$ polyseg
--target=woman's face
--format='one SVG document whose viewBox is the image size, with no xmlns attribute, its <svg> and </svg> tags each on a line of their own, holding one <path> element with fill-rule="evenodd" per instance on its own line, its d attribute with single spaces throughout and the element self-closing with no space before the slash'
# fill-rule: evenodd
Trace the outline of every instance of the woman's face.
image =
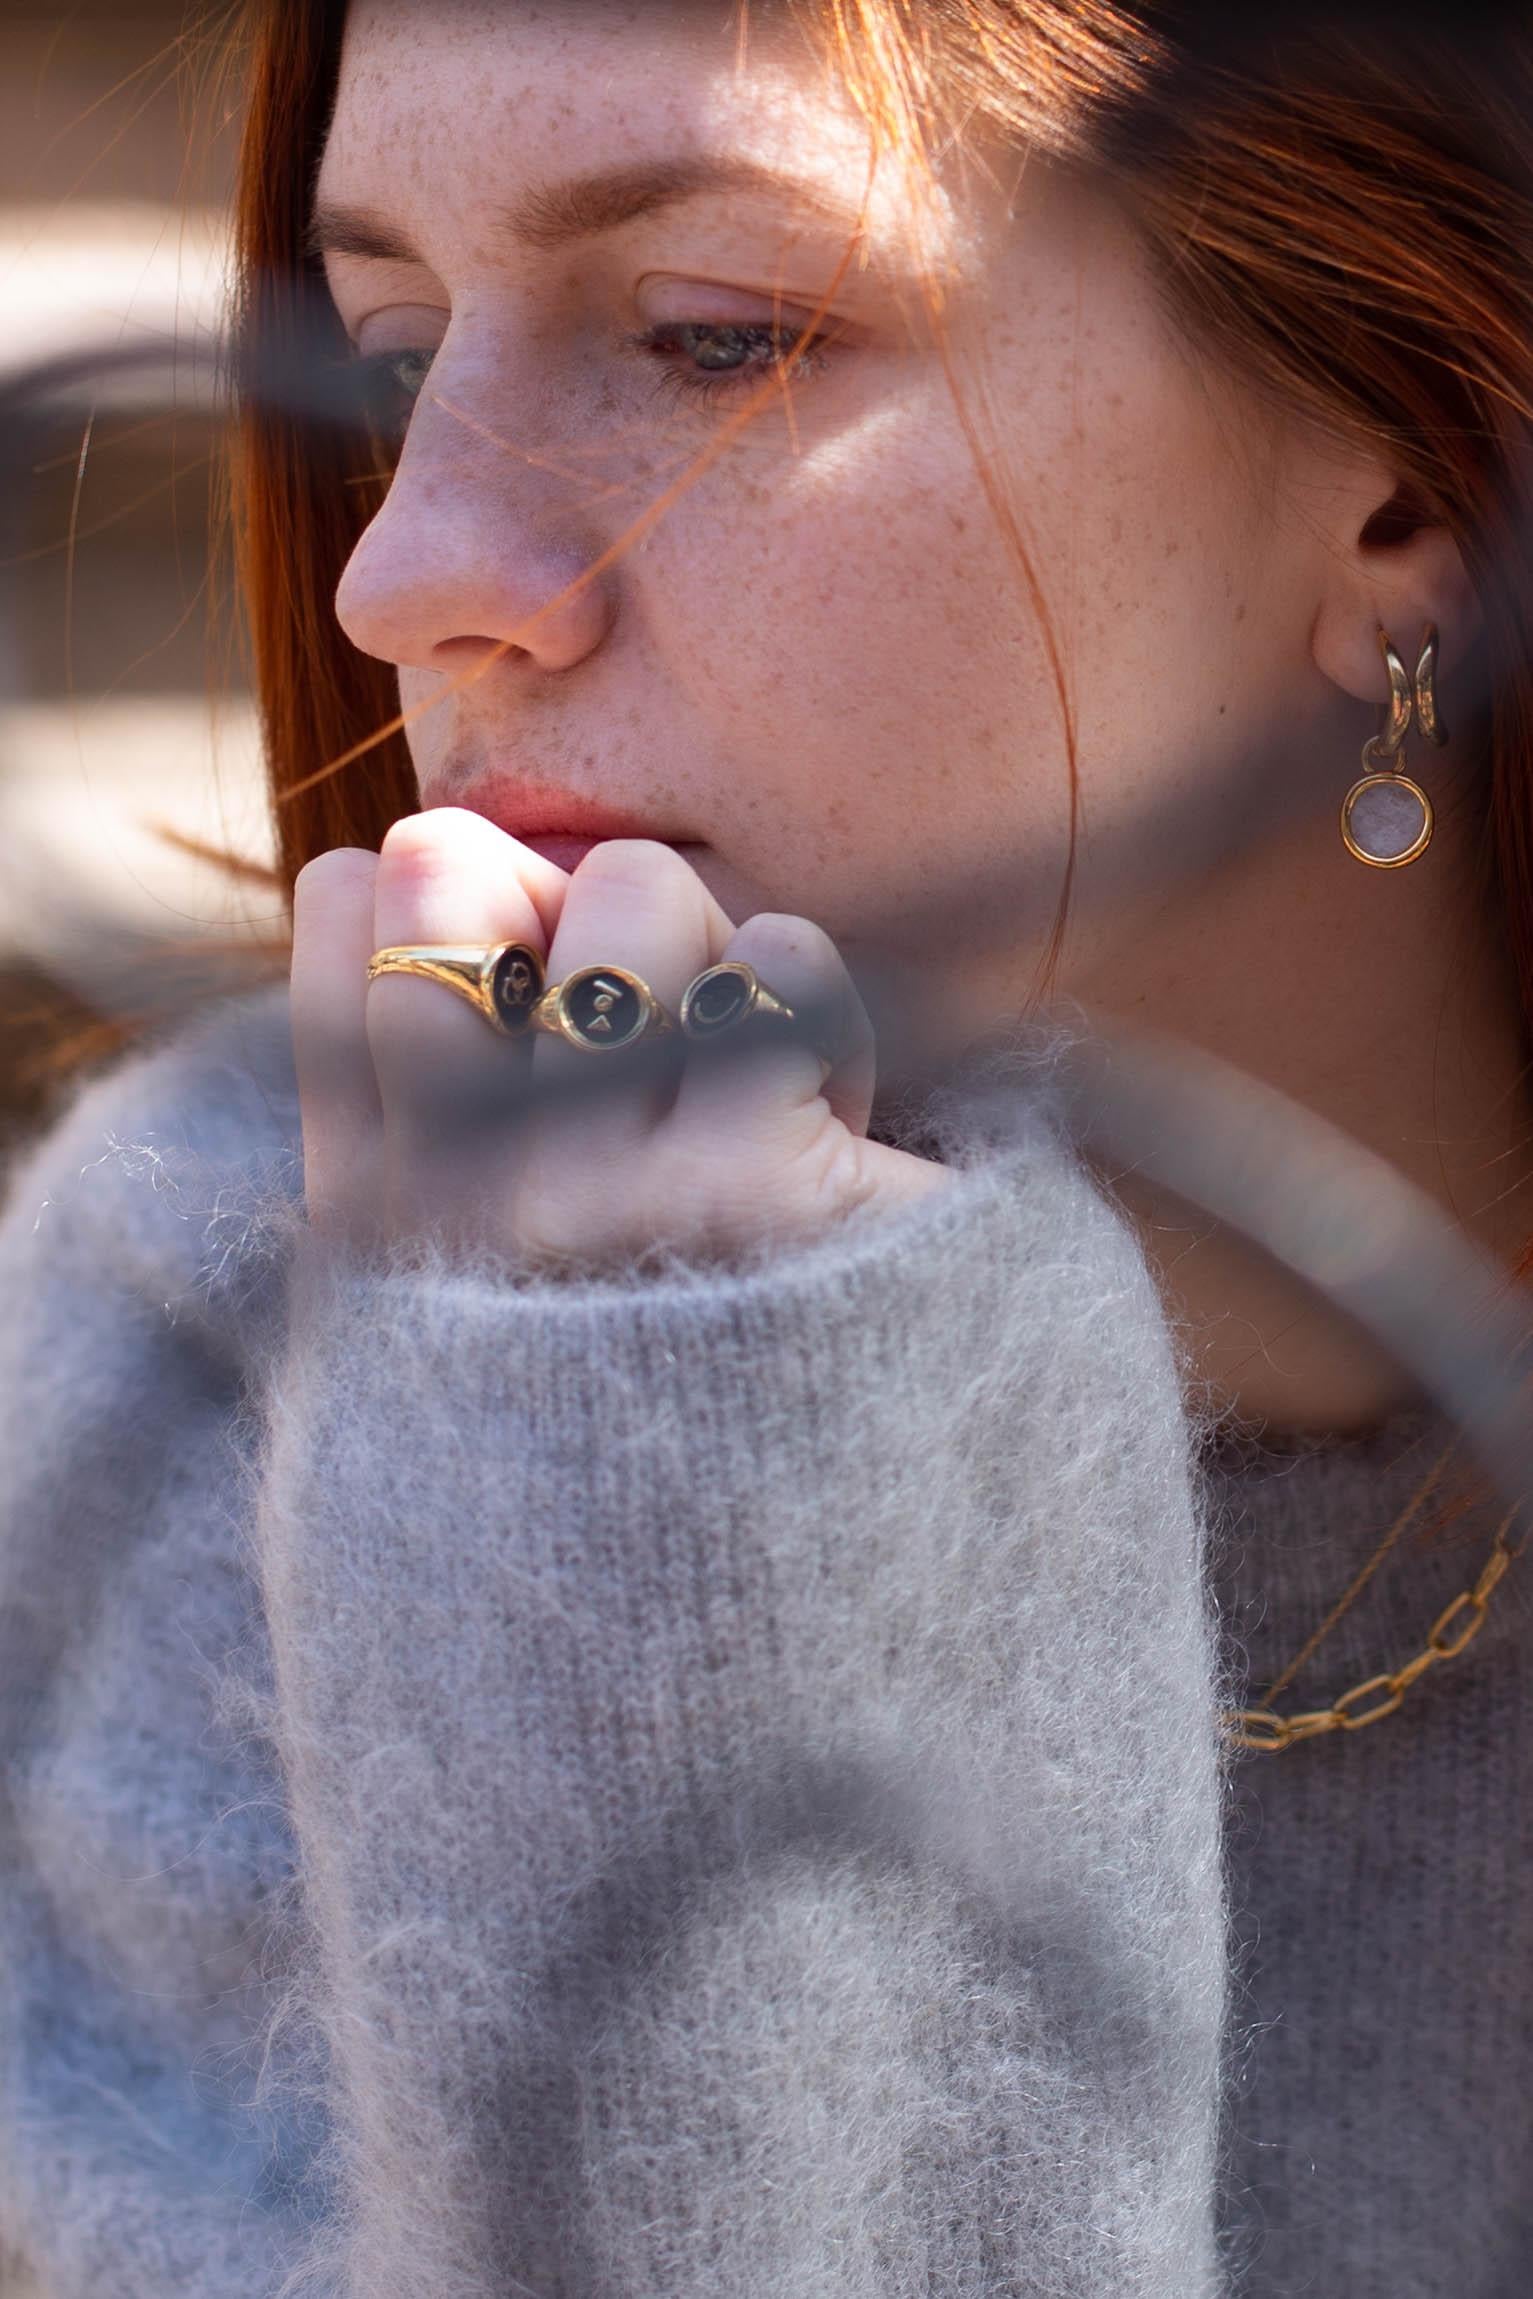
<svg viewBox="0 0 1533 2299">
<path fill-rule="evenodd" d="M 934 205 L 885 157 L 870 182 L 867 127 L 800 38 L 758 13 L 742 60 L 728 4 L 356 0 L 315 223 L 337 308 L 362 355 L 393 354 L 414 404 L 392 488 L 345 572 L 338 612 L 357 646 L 398 666 L 423 805 L 466 804 L 515 833 L 645 834 L 679 845 L 736 920 L 764 907 L 812 916 L 856 956 L 881 946 L 918 958 L 933 986 L 1008 1004 L 1026 995 L 1060 890 L 1071 816 L 1056 658 L 1077 720 L 1081 841 L 1065 984 L 1135 963 L 1129 924 L 1179 871 L 1207 867 L 1252 830 L 1247 808 L 1278 729 L 1295 751 L 1338 701 L 1309 650 L 1324 540 L 1324 463 L 1187 353 L 1162 308 L 1133 231 L 1102 192 L 1057 168 L 978 148 L 940 182 Z M 941 277 L 950 350 L 982 442 L 996 446 L 1042 593 L 1043 617 L 998 526 L 919 286 L 922 255 Z M 819 348 L 747 425 L 738 412 L 823 301 Z M 539 613 L 702 458 L 704 467 L 587 588 Z"/>
</svg>

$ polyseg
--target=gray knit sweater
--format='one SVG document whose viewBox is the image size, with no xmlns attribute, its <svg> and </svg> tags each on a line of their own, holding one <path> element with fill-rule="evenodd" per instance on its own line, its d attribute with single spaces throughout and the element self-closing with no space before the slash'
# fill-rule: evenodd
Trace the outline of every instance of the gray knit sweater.
<svg viewBox="0 0 1533 2299">
<path fill-rule="evenodd" d="M 1233 2291 L 1267 2299 L 1530 2299 L 1533 2263 L 1533 1555 L 1509 1572 L 1478 1636 L 1461 1657 L 1424 1678 L 1399 1712 L 1374 1726 L 1245 1760 L 1236 1772 L 1227 1835 L 1234 1968 L 1222 2209 Z M 1282 1455 L 1229 1446 L 1211 1462 L 1214 1584 L 1232 1643 L 1258 1693 L 1304 1644 L 1439 1458 L 1451 1432 L 1418 1413 L 1365 1440 Z M 1486 1501 L 1441 1524 L 1425 1511 L 1386 1568 L 1327 1638 L 1283 1705 L 1313 1707 L 1419 1652 L 1434 1618 L 1480 1571 L 1499 1511 Z"/>
<path fill-rule="evenodd" d="M 951 1189 L 754 1266 L 559 1284 L 461 1263 L 379 1266 L 328 1253 L 303 1229 L 286 1015 L 270 1000 L 236 1008 L 89 1091 L 14 1183 L 0 1256 L 0 2263 L 0 2289 L 66 2299 L 756 2299 L 1199 2299 L 1222 2286 L 1218 2222 L 1251 2290 L 1506 2299 L 1527 2287 L 1526 2139 L 1478 2123 L 1460 2058 L 1507 2064 L 1475 2012 L 1533 1807 L 1500 1808 L 1514 1768 L 1482 1723 L 1467 1749 L 1385 1728 L 1267 1760 L 1280 1803 L 1236 1888 L 1309 1923 L 1238 1959 L 1235 2044 L 1222 2052 L 1230 1964 L 1220 1875 L 1225 1821 L 1202 1519 L 1171 1347 L 1139 1252 L 1030 1097 L 1002 1139 L 948 1125 Z M 1227 1610 L 1243 1629 L 1241 1510 L 1285 1472 L 1226 1463 L 1214 1480 Z M 1408 1860 L 1413 1888 L 1381 1931 L 1379 1840 Z M 1445 1931 L 1475 1949 L 1448 1992 L 1419 1981 Z M 1381 1949 L 1405 1956 L 1381 2036 L 1365 2007 Z M 1453 1806 L 1453 1759 L 1468 1759 L 1474 1793 Z M 1434 2145 L 1459 2183 L 1428 2193 Z M 1380 2135 L 1412 2159 L 1384 2182 Z"/>
</svg>

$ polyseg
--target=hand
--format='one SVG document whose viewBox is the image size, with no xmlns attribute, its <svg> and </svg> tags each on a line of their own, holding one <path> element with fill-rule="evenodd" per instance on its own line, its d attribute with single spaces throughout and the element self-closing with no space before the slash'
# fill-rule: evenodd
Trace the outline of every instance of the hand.
<svg viewBox="0 0 1533 2299">
<path fill-rule="evenodd" d="M 720 1254 L 760 1240 L 811 1237 L 859 1206 L 905 1203 L 947 1181 L 944 1167 L 865 1139 L 876 1074 L 871 1023 L 839 954 L 822 930 L 797 917 L 761 913 L 735 928 L 693 870 L 668 847 L 648 841 L 609 841 L 567 875 L 477 815 L 445 807 L 399 821 L 377 855 L 341 848 L 303 870 L 295 892 L 292 1016 L 303 1127 L 307 1208 L 317 1230 L 358 1243 L 393 1244 L 417 1238 L 536 1264 L 598 1266 L 655 1245 Z M 639 974 L 673 1015 L 692 976 L 726 957 L 744 959 L 794 1009 L 811 1005 L 832 1016 L 825 1061 L 804 1042 L 765 1039 L 743 1060 L 674 1036 L 657 1066 L 651 1040 L 632 1056 L 587 1054 L 546 1034 L 508 1040 L 441 985 L 395 974 L 366 985 L 369 955 L 386 944 L 489 943 L 523 940 L 545 955 L 551 984 L 580 967 L 609 962 Z M 614 1088 L 566 1102 L 528 1090 L 559 1079 Z"/>
</svg>

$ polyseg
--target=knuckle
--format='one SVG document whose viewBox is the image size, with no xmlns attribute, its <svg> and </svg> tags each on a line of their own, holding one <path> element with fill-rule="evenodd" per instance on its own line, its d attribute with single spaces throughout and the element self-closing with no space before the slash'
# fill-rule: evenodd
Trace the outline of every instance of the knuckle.
<svg viewBox="0 0 1533 2299">
<path fill-rule="evenodd" d="M 380 844 L 380 856 L 395 857 L 407 854 L 423 845 L 439 843 L 448 817 L 448 810 L 439 809 L 431 812 L 422 811 L 397 817 L 387 828 Z"/>
<path fill-rule="evenodd" d="M 427 815 L 416 815 L 396 821 L 386 832 L 378 855 L 378 875 L 393 888 L 429 884 L 451 867 L 451 834 Z"/>
<path fill-rule="evenodd" d="M 313 858 L 300 869 L 294 881 L 294 908 L 308 913 L 321 904 L 328 905 L 349 895 L 371 894 L 380 858 L 369 850 L 356 848 L 335 848 Z"/>
<path fill-rule="evenodd" d="M 579 864 L 573 880 L 586 886 L 625 887 L 649 892 L 669 879 L 692 878 L 690 868 L 673 850 L 659 841 L 625 838 L 602 841 Z"/>
<path fill-rule="evenodd" d="M 766 912 L 756 914 L 741 931 L 742 938 L 749 936 L 750 948 L 792 960 L 811 971 L 827 971 L 841 967 L 840 953 L 828 933 L 814 921 L 791 914 Z"/>
</svg>

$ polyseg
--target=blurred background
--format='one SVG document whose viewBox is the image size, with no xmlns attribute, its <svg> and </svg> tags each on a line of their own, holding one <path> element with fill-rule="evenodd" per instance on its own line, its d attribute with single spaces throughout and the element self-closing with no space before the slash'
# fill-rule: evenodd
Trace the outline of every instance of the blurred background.
<svg viewBox="0 0 1533 2299">
<path fill-rule="evenodd" d="M 204 65 L 228 11 L 145 0 L 5 0 L 0 35 L 0 381 L 30 363 L 115 344 L 160 347 L 163 356 L 129 376 L 89 375 L 50 395 L 4 444 L 0 501 L 0 1143 L 37 1120 L 48 1100 L 53 1049 L 88 1018 L 81 976 L 83 926 L 97 953 L 116 927 L 222 948 L 280 923 L 270 891 L 232 877 L 197 850 L 229 850 L 261 863 L 271 852 L 225 551 L 209 542 L 219 483 L 220 422 L 208 349 L 227 295 L 226 204 L 234 157 L 236 84 L 211 79 Z"/>
</svg>

